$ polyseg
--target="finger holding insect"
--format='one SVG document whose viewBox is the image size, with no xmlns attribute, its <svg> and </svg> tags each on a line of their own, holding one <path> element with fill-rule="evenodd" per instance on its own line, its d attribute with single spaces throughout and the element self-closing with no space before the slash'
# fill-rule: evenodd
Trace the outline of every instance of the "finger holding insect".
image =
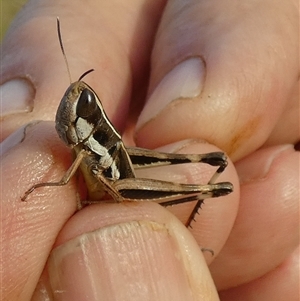
<svg viewBox="0 0 300 301">
<path fill-rule="evenodd" d="M 106 300 L 113 295 L 115 300 L 143 300 L 145 296 L 145 290 L 140 287 L 146 287 L 146 294 L 148 300 L 218 300 L 216 293 L 200 248 L 186 228 L 171 214 L 157 204 L 145 202 L 131 203 L 126 202 L 119 204 L 100 204 L 92 205 L 80 211 L 69 220 L 60 234 L 49 257 L 45 271 L 46 275 L 39 284 L 36 294 L 42 293 L 57 296 L 64 300 L 73 300 L 80 296 L 89 296 L 89 300 Z"/>
<path fill-rule="evenodd" d="M 97 71 L 89 75 L 89 82 L 105 102 L 106 110 L 112 118 L 116 127 L 122 129 L 125 122 L 133 84 L 144 88 L 148 67 L 148 63 L 152 40 L 164 1 L 136 1 L 132 2 L 108 1 L 93 1 L 88 5 L 80 0 L 70 1 L 47 1 L 29 0 L 14 21 L 2 44 L 1 71 L 1 93 L 3 98 L 1 114 L 2 140 L 20 126 L 34 120 L 53 120 L 55 115 L 58 103 L 65 89 L 71 83 L 68 74 L 61 52 L 56 32 L 53 28 L 53 21 L 59 16 L 63 24 L 63 36 L 66 54 L 68 58 L 71 72 L 72 81 L 76 81 L 85 71 L 93 68 Z"/>
<path fill-rule="evenodd" d="M 192 296 L 202 296 L 204 300 L 217 300 L 217 296 L 200 248 L 183 224 L 159 205 L 150 203 L 130 203 L 94 205 L 87 207 L 69 219 L 76 209 L 76 192 L 78 188 L 74 186 L 72 181 L 63 187 L 45 187 L 30 194 L 25 202 L 20 201 L 20 196 L 30 184 L 34 184 L 37 177 L 42 181 L 55 180 L 60 177 L 71 163 L 70 153 L 62 144 L 55 133 L 53 123 L 40 123 L 21 129 L 18 134 L 3 142 L 1 149 L 7 151 L 2 154 L 3 188 L 2 210 L 3 215 L 1 243 L 5 274 L 3 278 L 9 282 L 4 282 L 5 288 L 4 297 L 8 300 L 30 300 L 34 290 L 34 296 L 63 294 L 66 300 L 74 300 L 74 294 L 92 294 L 95 298 L 99 292 L 110 295 L 112 291 L 124 297 L 124 289 L 130 301 L 132 295 L 136 296 L 141 290 L 128 291 L 128 286 L 121 285 L 126 280 L 122 277 L 130 272 L 131 277 L 127 278 L 127 284 L 143 283 L 147 287 L 156 287 L 154 291 L 149 290 L 149 296 L 154 293 L 153 301 L 158 292 L 163 295 L 167 292 L 172 300 L 188 300 Z M 38 282 L 45 265 L 48 276 Z M 109 282 L 111 274 L 117 271 L 113 281 Z M 118 273 L 122 268 L 126 268 L 126 273 Z M 81 261 L 88 254 L 89 261 Z M 170 276 L 170 269 L 178 271 Z M 165 288 L 179 287 L 176 291 Z M 113 262 L 117 268 L 112 268 Z M 53 244 L 57 237 L 52 253 Z M 46 262 L 51 251 L 50 259 Z M 20 242 L 24 242 L 19 249 Z M 105 269 L 106 263 L 110 267 Z M 133 268 L 131 273 L 129 267 Z"/>
<path fill-rule="evenodd" d="M 295 143 L 300 140 L 298 123 L 299 117 L 299 81 L 298 24 L 299 14 L 295 0 L 279 1 L 268 0 L 241 4 L 240 1 L 195 1 L 184 3 L 180 1 L 168 1 L 158 29 L 153 49 L 150 81 L 147 101 L 137 123 L 136 141 L 138 146 L 152 148 L 179 140 L 190 138 L 201 138 L 223 149 L 234 161 L 247 155 L 264 144 L 272 133 L 269 143 Z M 159 130 L 160 136 L 154 135 Z"/>
<path fill-rule="evenodd" d="M 35 184 L 38 177 L 42 181 L 54 181 L 60 178 L 71 164 L 71 157 L 69 151 L 64 148 L 53 129 L 53 123 L 41 123 L 20 130 L 21 138 L 11 137 L 2 144 L 2 150 L 7 150 L 2 156 L 2 166 L 4 174 L 2 207 L 5 218 L 2 224 L 3 228 L 2 255 L 6 264 L 4 271 L 11 270 L 10 279 L 4 275 L 4 279 L 9 279 L 13 286 L 6 285 L 5 297 L 10 300 L 18 300 L 18 296 L 22 296 L 22 300 L 29 299 L 37 284 L 38 278 L 43 269 L 50 251 L 59 231 L 76 209 L 76 194 L 77 190 L 71 182 L 62 187 L 46 187 L 38 189 L 29 195 L 26 202 L 21 202 L 20 197 L 30 184 Z M 149 231 L 155 230 L 153 234 L 155 238 L 157 231 L 165 237 L 175 235 L 169 249 L 165 245 L 161 245 L 162 249 L 157 250 L 158 259 L 168 263 L 167 268 L 162 270 L 169 272 L 169 268 L 176 266 L 178 278 L 164 277 L 166 284 L 174 287 L 174 283 L 180 282 L 187 277 L 190 281 L 188 287 L 192 284 L 194 294 L 204 293 L 201 286 L 205 287 L 205 294 L 216 297 L 206 266 L 203 260 L 200 248 L 189 235 L 186 228 L 171 215 L 166 214 L 166 210 L 157 205 L 149 203 L 141 204 L 129 203 L 115 205 L 93 206 L 88 207 L 74 216 L 67 225 L 67 229 L 63 231 L 65 238 L 59 238 L 58 243 L 81 234 L 91 238 L 94 234 L 89 232 L 101 228 L 98 237 L 104 238 L 108 225 L 121 223 L 116 229 L 122 228 L 121 222 L 127 222 L 124 229 L 129 229 L 134 239 L 134 233 L 145 241 L 153 242 L 152 248 L 157 248 L 159 241 L 149 239 Z M 62 278 L 61 267 L 66 272 L 66 266 L 59 264 L 65 253 L 55 249 L 50 260 L 50 273 L 54 293 L 65 293 L 74 294 L 74 282 L 71 289 L 67 289 L 70 277 Z M 86 290 L 95 292 L 102 287 L 91 287 L 87 277 L 81 278 L 82 273 L 78 273 L 78 281 L 82 284 L 77 286 L 81 293 Z M 170 255 L 174 254 L 174 241 L 182 256 L 183 263 L 178 264 L 177 250 L 174 262 L 170 261 Z M 94 261 L 89 263 L 95 268 L 94 272 L 101 271 L 102 265 L 96 265 Z M 181 285 L 182 291 L 177 296 L 186 296 L 185 286 Z M 45 287 L 40 288 L 41 283 L 37 285 L 38 294 L 45 291 Z M 141 280 L 148 285 L 154 278 L 146 278 Z M 21 241 L 27 241 L 21 248 L 16 247 Z M 124 244 L 128 246 L 127 234 L 125 233 Z M 142 272 L 146 265 L 139 265 Z M 73 275 L 76 267 L 70 267 Z M 106 269 L 106 273 L 110 273 L 114 269 Z M 205 151 L 216 150 L 208 147 Z M 165 151 L 172 151 L 172 145 L 169 150 L 166 147 Z M 150 275 L 148 270 L 142 275 Z M 137 219 L 146 222 L 136 223 Z M 74 252 L 79 249 L 71 247 Z M 143 246 L 141 252 L 147 251 Z M 226 207 L 232 208 L 229 202 Z M 215 246 L 209 243 L 205 246 Z M 69 251 L 70 245 L 65 245 Z M 119 237 L 120 232 L 114 233 Z M 193 265 L 188 264 L 192 259 Z M 22 144 L 16 146 L 17 141 Z M 231 219 L 227 215 L 225 220 Z M 52 269 L 58 264 L 60 267 Z M 163 256 L 169 259 L 164 261 Z M 168 249 L 172 254 L 166 253 Z M 19 269 L 12 268 L 17 265 Z M 100 272 L 103 277 L 107 275 Z M 123 240 L 118 240 L 121 245 Z M 223 223 L 222 229 L 226 228 Z M 150 245 L 148 250 L 152 250 Z"/>
<path fill-rule="evenodd" d="M 59 232 L 65 223 L 76 210 L 76 191 L 73 178 L 68 185 L 58 189 L 49 187 L 37 189 L 27 197 L 26 201 L 21 201 L 21 197 L 30 186 L 37 183 L 38 178 L 41 182 L 58 181 L 72 162 L 72 157 L 68 149 L 61 143 L 55 131 L 53 122 L 40 122 L 30 124 L 21 128 L 1 143 L 1 244 L 2 267 L 1 271 L 2 285 L 1 297 L 5 300 L 30 300 L 53 244 Z M 73 200 L 66 203 L 65 198 Z"/>
</svg>

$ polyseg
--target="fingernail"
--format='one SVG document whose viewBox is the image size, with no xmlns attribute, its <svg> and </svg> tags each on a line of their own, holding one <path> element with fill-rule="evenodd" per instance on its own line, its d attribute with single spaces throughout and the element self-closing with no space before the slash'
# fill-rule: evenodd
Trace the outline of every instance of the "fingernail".
<svg viewBox="0 0 300 301">
<path fill-rule="evenodd" d="M 35 90 L 32 84 L 26 79 L 22 78 L 19 78 L 8 81 L 4 83 L 0 86 L 1 104 L 1 117 L 5 117 L 5 116 L 13 114 L 31 112 L 33 109 L 33 101 L 35 93 Z"/>
<path fill-rule="evenodd" d="M 80 236 L 54 249 L 49 259 L 48 272 L 51 290 L 55 300 L 87 300 L 91 301 L 112 300 L 182 300 L 193 300 L 190 286 L 178 245 L 165 226 L 154 222 L 144 221 L 138 222 L 137 221 L 107 227 Z"/>
<path fill-rule="evenodd" d="M 291 148 L 291 145 L 284 145 L 280 146 L 277 146 L 273 148 L 268 149 L 268 148 L 261 150 L 255 154 L 252 155 L 251 160 L 242 160 L 236 163 L 236 169 L 238 173 L 240 182 L 241 184 L 245 184 L 251 182 L 266 179 L 273 164 L 273 163 L 278 157 L 282 156 L 284 152 L 289 152 Z M 255 162 L 255 165 L 252 163 Z"/>
<path fill-rule="evenodd" d="M 23 126 L 9 136 L 4 140 L 1 142 L 0 147 L 0 157 L 6 153 L 12 148 L 16 145 L 20 143 L 24 140 L 26 128 L 29 125 L 24 125 L 26 126 Z"/>
<path fill-rule="evenodd" d="M 155 149 L 163 152 L 174 153 L 184 153 L 187 148 L 189 149 L 189 148 L 193 147 L 198 148 L 199 146 L 208 145 L 209 145 L 207 141 L 202 139 L 187 139 L 183 140 L 171 143 L 167 145 L 162 146 Z"/>
<path fill-rule="evenodd" d="M 158 85 L 148 100 L 141 114 L 137 123 L 137 129 L 141 128 L 146 123 L 157 116 L 163 108 L 173 101 L 186 98 L 193 98 L 199 96 L 203 88 L 205 76 L 205 65 L 202 59 L 198 57 L 193 57 L 182 62 L 173 68 L 162 80 Z"/>
</svg>

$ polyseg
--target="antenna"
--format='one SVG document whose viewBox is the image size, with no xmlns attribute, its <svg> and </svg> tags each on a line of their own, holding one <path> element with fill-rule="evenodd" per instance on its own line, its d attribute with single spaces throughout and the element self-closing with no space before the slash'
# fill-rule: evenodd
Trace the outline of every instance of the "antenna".
<svg viewBox="0 0 300 301">
<path fill-rule="evenodd" d="M 57 27 L 58 37 L 60 45 L 61 50 L 66 64 L 67 69 L 70 82 L 71 84 L 72 82 L 71 75 L 70 71 L 69 66 L 65 52 L 62 40 L 61 32 L 60 27 L 60 21 L 58 16 L 57 19 Z"/>
<path fill-rule="evenodd" d="M 85 72 L 79 77 L 78 81 L 80 81 L 88 74 L 94 71 L 94 69 L 91 69 Z"/>
</svg>

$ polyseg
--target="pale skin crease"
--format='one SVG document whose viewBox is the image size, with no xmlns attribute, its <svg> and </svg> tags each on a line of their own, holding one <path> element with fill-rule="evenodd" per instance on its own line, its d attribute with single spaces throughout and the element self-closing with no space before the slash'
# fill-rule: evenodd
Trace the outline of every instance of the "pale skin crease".
<svg viewBox="0 0 300 301">
<path fill-rule="evenodd" d="M 299 140 L 299 64 L 298 33 L 299 9 L 297 1 L 253 1 L 244 6 L 238 1 L 191 1 L 184 7 L 177 1 L 149 1 L 93 1 L 88 7 L 83 1 L 59 1 L 55 3 L 35 0 L 30 2 L 16 19 L 3 44 L 1 84 L 10 79 L 27 76 L 35 88 L 34 108 L 32 112 L 11 115 L 1 120 L 1 136 L 2 140 L 21 126 L 35 120 L 53 120 L 59 101 L 70 83 L 58 44 L 56 29 L 56 16 L 60 16 L 63 37 L 73 81 L 90 68 L 97 69 L 87 79 L 89 85 L 93 87 L 101 99 L 108 115 L 119 130 L 126 133 L 125 143 L 133 140 L 132 128 L 147 96 L 151 94 L 162 78 L 180 62 L 191 56 L 201 56 L 206 63 L 205 95 L 216 102 L 203 102 L 200 96 L 190 101 L 181 101 L 170 110 L 164 109 L 134 134 L 138 146 L 150 148 L 161 147 L 164 151 L 207 152 L 221 149 L 227 152 L 235 165 L 230 164 L 221 179 L 233 182 L 238 191 L 226 198 L 206 201 L 191 231 L 198 245 L 213 248 L 216 257 L 204 253 L 221 300 L 297 300 L 299 290 L 297 257 L 299 249 L 299 153 L 293 147 Z M 95 213 L 89 208 L 81 211 L 71 218 L 76 210 L 76 183 L 57 189 L 50 188 L 34 195 L 25 203 L 20 202 L 20 197 L 35 180 L 58 180 L 71 164 L 70 152 L 57 137 L 53 123 L 41 123 L 27 129 L 24 143 L 18 144 L 1 158 L 2 180 L 2 215 L 1 225 L 2 269 L 1 300 L 30 300 L 53 247 L 81 234 L 103 227 L 104 212 L 113 219 L 116 205 L 105 205 L 105 211 L 97 207 L 98 222 L 92 224 L 86 223 Z M 157 222 L 165 221 L 169 228 L 178 223 L 170 218 L 159 206 L 142 204 L 139 210 L 125 208 L 131 213 L 122 221 L 147 215 Z M 210 144 L 194 144 L 184 147 L 163 145 L 190 138 L 207 140 Z M 169 209 L 183 222 L 191 207 L 187 204 Z M 188 236 L 186 242 L 197 263 L 202 255 Z M 196 180 L 202 176 L 196 175 L 193 179 L 186 168 L 178 172 L 178 179 Z M 199 262 L 199 273 L 203 271 L 211 292 L 215 290 L 211 282 L 203 260 L 203 270 Z M 184 227 L 178 226 L 178 236 L 188 235 Z M 151 52 L 150 82 L 147 89 L 147 77 Z M 194 33 L 199 39 L 189 39 L 188 33 Z M 236 178 L 235 169 L 240 179 L 240 188 Z M 133 121 L 127 122 L 126 111 Z M 213 293 L 210 300 L 218 300 Z M 134 105 L 129 110 L 130 100 Z"/>
</svg>

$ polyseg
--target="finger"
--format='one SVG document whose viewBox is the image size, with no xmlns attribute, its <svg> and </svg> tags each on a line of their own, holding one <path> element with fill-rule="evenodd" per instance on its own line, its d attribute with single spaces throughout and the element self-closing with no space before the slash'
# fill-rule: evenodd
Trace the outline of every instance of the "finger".
<svg viewBox="0 0 300 301">
<path fill-rule="evenodd" d="M 25 126 L 1 143 L 1 237 L 1 245 L 2 267 L 1 271 L 2 287 L 1 297 L 5 300 L 20 300 L 25 301 L 30 299 L 42 272 L 50 251 L 58 233 L 66 221 L 76 211 L 76 190 L 72 182 L 68 185 L 63 187 L 40 188 L 30 194 L 25 202 L 21 202 L 21 198 L 30 186 L 39 182 L 57 181 L 62 177 L 71 161 L 71 157 L 69 153 L 59 140 L 53 128 L 53 122 Z"/>
<path fill-rule="evenodd" d="M 295 8 L 295 1 L 272 1 L 266 0 L 259 3 L 253 2 L 241 6 L 240 1 L 190 1 L 187 6 L 180 1 L 169 1 L 161 21 L 156 38 L 152 55 L 152 68 L 148 100 L 138 122 L 137 143 L 145 147 L 154 147 L 182 139 L 199 137 L 225 150 L 235 160 L 249 154 L 264 143 L 281 115 L 298 78 L 299 64 L 296 41 L 298 34 L 298 12 Z M 155 136 L 158 128 L 160 135 Z"/>
<path fill-rule="evenodd" d="M 200 250 L 197 244 L 187 229 L 162 207 L 152 203 L 123 203 L 121 204 L 114 204 L 92 205 L 81 211 L 70 219 L 59 236 L 55 247 L 51 254 L 47 265 L 48 283 L 42 283 L 40 287 L 47 287 L 49 295 L 62 300 L 68 300 L 81 299 L 88 296 L 88 300 L 188 300 L 218 300 L 216 292 Z M 36 292 L 37 297 L 40 292 Z"/>
<path fill-rule="evenodd" d="M 291 143 L 295 145 L 300 141 L 300 129 L 299 118 L 300 114 L 299 95 L 299 78 L 291 94 L 291 95 L 287 102 L 283 112 L 272 131 L 269 137 L 264 146 L 269 146 L 281 144 L 289 144 Z"/>
<path fill-rule="evenodd" d="M 63 187 L 46 187 L 35 190 L 28 197 L 26 202 L 21 202 L 21 198 L 31 185 L 42 182 L 57 181 L 62 177 L 70 165 L 71 157 L 69 153 L 62 145 L 53 129 L 53 123 L 39 123 L 19 130 L 19 135 L 14 135 L 6 139 L 1 146 L 3 154 L 1 164 L 4 176 L 2 182 L 3 186 L 2 213 L 5 218 L 2 224 L 2 232 L 5 234 L 1 236 L 2 256 L 5 263 L 3 267 L 4 277 L 9 283 L 4 283 L 6 297 L 10 300 L 17 300 L 21 296 L 22 300 L 29 300 L 32 293 L 37 284 L 38 278 L 42 271 L 56 236 L 65 222 L 75 211 L 77 202 L 76 193 L 77 189 L 71 183 Z M 229 232 L 228 226 L 232 225 L 234 217 L 226 217 L 230 222 L 222 228 Z M 21 240 L 25 242 L 21 249 L 17 247 Z M 236 207 L 232 201 L 227 206 Z M 213 244 L 206 244 L 210 247 L 215 248 Z M 216 249 L 221 247 L 216 244 Z M 18 269 L 13 268 L 18 265 Z M 12 274 L 8 277 L 8 273 Z"/>
<path fill-rule="evenodd" d="M 257 300 L 255 301 L 272 300 L 280 299 L 289 300 L 296 300 L 299 296 L 299 248 L 297 248 L 287 260 L 286 260 L 279 266 L 262 277 L 247 284 L 221 292 L 220 293 L 220 297 L 222 301 L 231 301 L 240 300 L 240 297 L 243 296 L 243 300 L 246 301 Z"/>
<path fill-rule="evenodd" d="M 241 181 L 241 199 L 239 211 L 233 228 L 224 248 L 210 267 L 218 290 L 226 289 L 246 283 L 265 275 L 286 260 L 299 244 L 299 156 L 292 146 L 286 145 L 263 149 L 240 161 L 236 165 Z"/>
<path fill-rule="evenodd" d="M 88 5 L 81 1 L 56 1 L 54 6 L 52 1 L 43 1 L 31 0 L 20 13 L 9 30 L 2 46 L 1 77 L 1 92 L 2 98 L 1 123 L 3 139 L 21 125 L 33 120 L 53 120 L 59 102 L 70 83 L 67 70 L 59 44 L 56 23 L 56 17 L 60 17 L 62 38 L 73 82 L 86 71 L 94 67 L 95 71 L 84 79 L 96 90 L 114 124 L 120 129 L 125 122 L 128 105 L 131 95 L 132 85 L 138 85 L 144 78 L 147 71 L 149 51 L 157 21 L 164 1 L 138 1 L 125 3 L 121 1 L 93 1 Z"/>
<path fill-rule="evenodd" d="M 214 260 L 217 255 L 224 245 L 232 229 L 233 224 L 235 220 L 239 204 L 239 183 L 235 168 L 230 160 L 227 167 L 223 173 L 217 178 L 216 182 L 231 182 L 234 188 L 233 192 L 226 196 L 215 198 L 206 199 L 198 212 L 195 216 L 189 228 L 198 243 L 201 247 L 213 250 L 215 256 L 211 256 L 211 253 L 205 252 L 204 254 L 208 263 Z M 208 183 L 217 168 L 204 164 L 195 163 L 197 164 L 188 164 L 151 169 L 145 169 L 142 173 L 139 169 L 137 176 L 147 178 L 152 178 L 170 181 L 177 183 L 185 183 L 201 185 Z M 209 144 L 191 140 L 186 140 L 159 148 L 159 151 L 175 153 L 200 154 L 219 151 L 216 147 Z M 187 203 L 166 207 L 171 212 L 185 225 L 196 203 L 194 202 Z"/>
</svg>

